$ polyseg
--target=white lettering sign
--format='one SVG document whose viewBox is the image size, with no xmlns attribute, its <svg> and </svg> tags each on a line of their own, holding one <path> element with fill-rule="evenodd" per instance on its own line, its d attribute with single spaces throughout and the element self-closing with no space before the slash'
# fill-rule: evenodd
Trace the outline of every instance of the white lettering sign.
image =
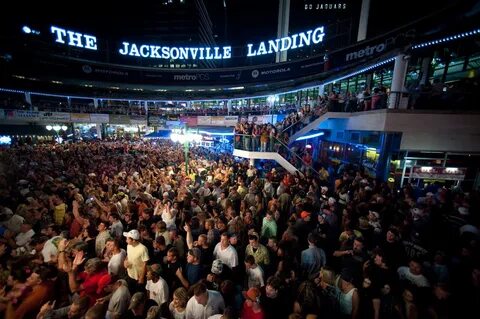
<svg viewBox="0 0 480 319">
<path fill-rule="evenodd" d="M 55 26 L 51 26 L 51 31 L 55 36 L 55 42 L 63 44 L 67 44 L 71 46 L 89 49 L 93 50 L 97 50 L 96 37 L 94 36 L 84 34 L 68 30 L 63 29 Z M 65 41 L 68 40 L 68 43 Z"/>
<path fill-rule="evenodd" d="M 279 39 L 266 41 L 267 43 L 261 41 L 255 49 L 253 44 L 247 44 L 248 51 L 247 56 L 251 57 L 256 56 L 274 53 L 281 51 L 285 51 L 293 49 L 300 48 L 304 46 L 308 46 L 322 42 L 325 35 L 324 31 L 324 27 L 319 27 L 314 30 L 303 32 Z"/>
<path fill-rule="evenodd" d="M 197 48 L 183 47 L 172 47 L 141 44 L 140 46 L 134 43 L 124 42 L 122 44 L 123 47 L 118 50 L 121 55 L 135 56 L 138 57 L 163 59 L 184 60 L 192 59 L 209 60 L 227 59 L 231 58 L 231 46 L 219 47 L 201 47 Z"/>
</svg>

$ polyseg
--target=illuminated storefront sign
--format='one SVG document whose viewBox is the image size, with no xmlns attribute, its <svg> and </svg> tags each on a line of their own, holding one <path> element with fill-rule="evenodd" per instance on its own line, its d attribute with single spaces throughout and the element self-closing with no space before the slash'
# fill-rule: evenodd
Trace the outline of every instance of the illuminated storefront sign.
<svg viewBox="0 0 480 319">
<path fill-rule="evenodd" d="M 124 41 L 118 50 L 119 55 L 144 58 L 148 58 L 172 60 L 211 60 L 230 59 L 232 56 L 232 46 L 214 47 L 187 47 L 165 46 L 132 43 Z M 247 44 L 247 56 L 249 57 L 277 53 L 277 52 L 286 51 L 316 44 L 322 42 L 325 36 L 324 27 L 319 27 L 315 29 L 274 40 L 263 41 L 256 45 L 252 44 Z M 49 29 L 54 36 L 56 43 L 82 48 L 97 50 L 97 40 L 95 36 L 80 33 L 54 26 Z"/>
<path fill-rule="evenodd" d="M 467 168 L 445 167 L 441 167 L 419 166 L 414 166 L 412 169 L 412 174 L 411 174 L 413 178 L 426 179 L 454 180 L 464 180 L 466 174 Z"/>
</svg>

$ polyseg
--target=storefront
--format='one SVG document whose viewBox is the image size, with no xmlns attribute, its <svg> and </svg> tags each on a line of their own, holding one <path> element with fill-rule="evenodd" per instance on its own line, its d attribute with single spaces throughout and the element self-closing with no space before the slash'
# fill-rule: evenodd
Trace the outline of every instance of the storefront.
<svg viewBox="0 0 480 319">
<path fill-rule="evenodd" d="M 436 183 L 436 184 L 447 187 L 458 187 L 466 191 L 473 189 L 478 182 L 479 178 L 478 162 L 480 161 L 480 154 L 465 154 L 442 152 L 407 152 L 403 153 L 403 158 L 400 162 L 400 170 L 397 170 L 397 179 L 400 180 L 400 186 L 411 184 L 423 188 L 430 184 Z"/>
</svg>

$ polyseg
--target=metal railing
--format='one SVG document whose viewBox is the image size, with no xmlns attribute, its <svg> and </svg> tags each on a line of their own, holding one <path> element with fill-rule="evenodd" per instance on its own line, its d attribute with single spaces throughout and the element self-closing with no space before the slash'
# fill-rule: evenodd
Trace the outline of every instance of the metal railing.
<svg viewBox="0 0 480 319">
<path fill-rule="evenodd" d="M 318 115 L 315 111 L 314 113 L 307 116 L 309 118 L 307 123 L 304 122 L 305 118 L 305 117 L 299 120 L 287 127 L 282 130 L 282 132 L 288 132 L 290 137 L 292 135 L 307 125 L 311 123 L 321 116 L 327 112 L 327 108 L 323 108 Z"/>
</svg>

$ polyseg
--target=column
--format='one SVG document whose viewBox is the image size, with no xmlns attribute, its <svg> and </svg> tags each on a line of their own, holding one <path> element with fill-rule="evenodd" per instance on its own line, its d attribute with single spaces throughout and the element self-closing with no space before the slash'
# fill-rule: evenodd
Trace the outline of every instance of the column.
<svg viewBox="0 0 480 319">
<path fill-rule="evenodd" d="M 30 92 L 26 92 L 24 93 L 25 97 L 25 101 L 28 103 L 30 111 L 31 110 L 33 110 L 33 104 L 32 106 L 31 96 Z"/>
<path fill-rule="evenodd" d="M 397 108 L 401 108 L 406 109 L 408 105 L 408 97 L 402 97 L 402 92 L 406 92 L 404 86 L 406 75 L 408 63 L 408 57 L 403 53 L 401 53 L 396 56 L 395 61 L 392 80 L 390 94 L 389 104 L 388 108 L 392 109 Z"/>
<path fill-rule="evenodd" d="M 148 102 L 146 101 L 144 101 L 142 102 L 145 109 L 145 114 L 147 117 L 148 119 Z"/>
<path fill-rule="evenodd" d="M 421 78 L 419 84 L 423 84 L 424 85 L 428 82 L 429 78 L 430 66 L 432 58 L 430 57 L 425 57 L 422 59 L 421 72 Z"/>
<path fill-rule="evenodd" d="M 325 86 L 326 85 L 323 84 L 319 85 L 319 94 L 317 95 L 322 96 L 323 96 L 323 95 L 325 92 Z"/>
<path fill-rule="evenodd" d="M 98 99 L 94 98 L 93 100 L 94 108 L 97 109 L 98 107 Z"/>
<path fill-rule="evenodd" d="M 383 133 L 381 137 L 380 150 L 380 155 L 378 159 L 375 171 L 376 171 L 376 178 L 382 181 L 386 181 L 388 178 L 390 165 L 392 144 L 394 135 L 391 133 Z"/>
<path fill-rule="evenodd" d="M 373 84 L 372 86 L 373 78 L 373 73 L 370 73 L 366 74 L 366 87 L 371 91 Z"/>
<path fill-rule="evenodd" d="M 227 107 L 227 113 L 229 116 L 232 110 L 232 100 L 228 100 L 226 101 Z"/>
<path fill-rule="evenodd" d="M 101 139 L 99 140 L 103 139 L 102 134 L 102 124 L 100 123 L 98 123 L 95 125 L 97 134 L 97 139 Z"/>
<path fill-rule="evenodd" d="M 75 127 L 74 123 L 70 123 L 70 127 L 72 132 L 72 139 L 74 143 L 76 140 L 76 136 Z"/>
<path fill-rule="evenodd" d="M 368 22 L 369 16 L 370 0 L 362 0 L 362 4 L 361 9 L 359 23 L 357 38 L 357 42 L 359 42 L 366 39 L 367 35 Z"/>
<path fill-rule="evenodd" d="M 249 160 L 249 164 L 253 166 L 255 166 L 255 159 L 251 158 Z"/>
<path fill-rule="evenodd" d="M 288 36 L 289 28 L 290 4 L 290 0 L 279 0 L 278 26 L 277 27 L 277 38 L 282 38 Z M 287 51 L 279 51 L 276 55 L 276 63 L 283 62 L 287 61 Z"/>
</svg>

